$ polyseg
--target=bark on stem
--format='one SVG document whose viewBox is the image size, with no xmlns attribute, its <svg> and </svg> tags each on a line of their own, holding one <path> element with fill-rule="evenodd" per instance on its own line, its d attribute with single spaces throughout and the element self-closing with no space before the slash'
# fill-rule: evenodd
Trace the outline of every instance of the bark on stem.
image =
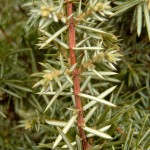
<svg viewBox="0 0 150 150">
<path fill-rule="evenodd" d="M 80 138 L 82 139 L 83 149 L 86 150 L 87 150 L 88 146 L 88 145 L 85 133 L 83 129 L 82 128 L 83 123 L 84 125 L 83 112 L 83 108 L 81 102 L 80 96 L 78 95 L 80 92 L 80 82 L 79 77 L 80 73 L 78 69 L 79 68 L 75 68 L 73 72 L 74 91 L 75 98 L 76 108 L 79 112 L 78 113 L 78 117 L 77 122 Z M 74 47 L 76 46 L 75 33 L 75 22 L 73 17 L 71 17 L 69 21 L 69 43 L 70 57 L 71 65 L 74 65 L 76 62 L 76 56 L 74 51 L 73 48 Z M 73 4 L 70 0 L 70 2 L 67 0 L 66 0 L 67 6 L 67 15 L 70 16 L 72 14 L 73 10 Z"/>
</svg>

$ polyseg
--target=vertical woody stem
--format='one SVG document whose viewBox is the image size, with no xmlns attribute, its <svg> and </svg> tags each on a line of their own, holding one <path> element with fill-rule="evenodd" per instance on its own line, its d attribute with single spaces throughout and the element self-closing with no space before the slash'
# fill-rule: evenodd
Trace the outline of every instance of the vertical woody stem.
<svg viewBox="0 0 150 150">
<path fill-rule="evenodd" d="M 87 150 L 88 146 L 88 145 L 85 133 L 82 127 L 82 126 L 84 123 L 83 114 L 83 110 L 80 97 L 78 94 L 80 93 L 80 82 L 79 77 L 80 73 L 78 69 L 79 68 L 75 68 L 73 72 L 74 91 L 75 98 L 76 108 L 79 112 L 78 115 L 77 123 L 80 137 L 82 139 L 83 149 L 86 150 Z M 70 57 L 71 65 L 74 65 L 76 62 L 76 57 L 75 53 L 73 49 L 76 45 L 75 34 L 75 22 L 73 17 L 71 17 L 69 21 L 69 43 Z M 72 1 L 70 1 L 66 0 L 67 6 L 67 14 L 69 17 L 72 13 L 73 9 L 73 5 Z"/>
</svg>

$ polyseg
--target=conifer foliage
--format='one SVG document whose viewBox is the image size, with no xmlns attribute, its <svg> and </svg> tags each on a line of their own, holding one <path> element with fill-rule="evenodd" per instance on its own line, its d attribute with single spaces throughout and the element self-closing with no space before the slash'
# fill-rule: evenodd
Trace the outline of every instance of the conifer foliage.
<svg viewBox="0 0 150 150">
<path fill-rule="evenodd" d="M 76 150 L 113 150 L 120 149 L 124 150 L 137 149 L 150 150 L 150 116 L 149 118 L 150 96 L 150 43 L 150 0 L 84 0 L 31 0 L 23 2 L 17 1 L 15 3 L 2 1 L 6 8 L 2 12 L 3 21 L 0 25 L 1 36 L 0 59 L 0 113 L 1 117 L 0 122 L 0 147 L 2 150 L 17 149 L 34 149 L 36 150 L 49 149 L 59 150 L 63 149 Z M 15 20 L 7 14 L 8 8 L 13 8 L 17 13 L 12 14 Z"/>
</svg>

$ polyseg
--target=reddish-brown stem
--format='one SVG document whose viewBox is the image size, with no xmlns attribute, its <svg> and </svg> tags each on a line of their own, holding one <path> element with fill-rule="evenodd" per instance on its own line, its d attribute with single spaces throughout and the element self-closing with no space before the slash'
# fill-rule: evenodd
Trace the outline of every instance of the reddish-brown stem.
<svg viewBox="0 0 150 150">
<path fill-rule="evenodd" d="M 6 32 L 0 24 L 0 30 L 4 36 L 5 36 L 8 43 L 11 44 L 13 43 L 13 40 L 8 36 Z"/>
<path fill-rule="evenodd" d="M 79 112 L 78 113 L 77 125 L 78 125 L 79 134 L 82 140 L 83 148 L 85 150 L 89 149 L 88 148 L 88 145 L 85 133 L 82 127 L 84 123 L 83 114 L 83 110 L 80 97 L 78 94 L 80 93 L 80 82 L 79 77 L 80 73 L 78 69 L 79 68 L 75 68 L 73 72 L 74 91 L 75 98 L 76 108 Z M 69 41 L 70 57 L 71 65 L 74 65 L 76 62 L 76 55 L 73 49 L 76 45 L 75 32 L 75 22 L 73 17 L 71 17 L 69 21 Z M 67 6 L 67 13 L 69 17 L 72 13 L 73 9 L 73 4 L 70 0 L 70 2 L 67 0 L 66 0 Z"/>
</svg>

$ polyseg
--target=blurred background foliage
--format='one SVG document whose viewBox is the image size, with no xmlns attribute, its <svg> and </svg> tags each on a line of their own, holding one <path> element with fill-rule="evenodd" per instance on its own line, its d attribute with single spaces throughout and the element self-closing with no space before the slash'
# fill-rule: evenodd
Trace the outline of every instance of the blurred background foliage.
<svg viewBox="0 0 150 150">
<path fill-rule="evenodd" d="M 71 107 L 72 103 L 61 96 L 59 102 L 56 102 L 52 108 L 45 115 L 44 110 L 48 103 L 50 96 L 45 95 L 41 96 L 37 95 L 38 89 L 32 89 L 33 85 L 39 80 L 31 75 L 44 69 L 39 64 L 39 62 L 50 62 L 49 55 L 49 49 L 39 50 L 37 46 L 39 34 L 37 25 L 30 27 L 27 23 L 29 10 L 21 6 L 27 1 L 15 0 L 0 0 L 0 84 L 0 150 L 34 150 L 50 148 L 53 146 L 52 142 L 56 139 L 58 132 L 55 126 L 49 126 L 45 121 L 51 118 L 64 120 L 68 120 L 72 114 L 71 110 L 66 111 L 66 108 Z M 97 120 L 95 128 L 99 128 L 111 124 L 111 128 L 107 131 L 114 139 L 110 141 L 96 137 L 93 137 L 88 140 L 96 146 L 90 149 L 116 150 L 114 149 L 125 150 L 150 150 L 150 119 L 149 115 L 150 109 L 150 42 L 150 26 L 148 16 L 150 9 L 150 2 L 145 0 L 129 0 L 127 1 L 107 0 L 111 2 L 112 10 L 114 12 L 114 16 L 109 19 L 108 23 L 113 29 L 116 35 L 118 35 L 120 40 L 120 53 L 123 55 L 122 60 L 116 66 L 118 74 L 114 78 L 113 82 L 109 81 L 95 84 L 95 88 L 98 87 L 102 92 L 112 86 L 118 84 L 112 95 L 105 97 L 109 100 L 118 105 L 118 109 L 112 109 L 105 106 L 97 105 L 99 108 L 90 120 L 90 125 L 94 124 L 96 119 Z M 75 130 L 71 130 L 67 133 L 67 137 L 73 142 L 75 135 Z M 79 137 L 76 138 L 78 149 L 80 149 Z M 59 144 L 65 145 L 63 141 Z M 54 110 L 59 110 L 56 114 Z M 58 147 L 56 150 L 63 149 Z"/>
</svg>

